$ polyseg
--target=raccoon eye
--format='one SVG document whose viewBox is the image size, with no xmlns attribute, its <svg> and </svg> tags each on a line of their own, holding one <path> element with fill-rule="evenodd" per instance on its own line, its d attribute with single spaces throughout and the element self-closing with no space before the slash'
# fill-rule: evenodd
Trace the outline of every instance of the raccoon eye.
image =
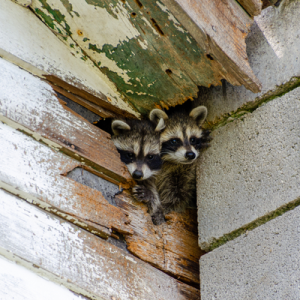
<svg viewBox="0 0 300 300">
<path fill-rule="evenodd" d="M 178 139 L 172 139 L 171 142 L 172 145 L 177 145 L 178 143 Z"/>
<path fill-rule="evenodd" d="M 190 137 L 190 142 L 192 145 L 196 144 L 197 141 L 196 138 L 192 137 L 191 139 Z"/>
<path fill-rule="evenodd" d="M 151 160 L 155 157 L 153 155 L 149 155 L 146 157 L 150 160 Z"/>
<path fill-rule="evenodd" d="M 132 153 L 128 153 L 126 154 L 127 158 L 131 159 L 134 158 L 134 154 Z"/>
</svg>

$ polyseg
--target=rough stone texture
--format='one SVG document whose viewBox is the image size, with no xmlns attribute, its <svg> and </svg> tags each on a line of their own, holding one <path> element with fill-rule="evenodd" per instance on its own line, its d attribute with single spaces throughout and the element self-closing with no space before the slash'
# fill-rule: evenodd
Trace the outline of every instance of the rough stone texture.
<svg viewBox="0 0 300 300">
<path fill-rule="evenodd" d="M 300 299 L 300 216 L 300 207 L 296 208 L 244 235 L 239 237 L 201 257 L 200 262 L 201 288 L 201 300 L 207 300 L 217 299 L 226 300 L 259 300 L 296 300 Z"/>
<path fill-rule="evenodd" d="M 214 139 L 211 143 L 211 147 L 204 152 L 200 159 L 198 170 L 197 190 L 198 204 L 199 244 L 202 249 L 208 250 L 214 240 L 242 227 L 292 201 L 296 200 L 300 195 L 300 88 L 298 88 L 281 97 L 269 102 L 256 110 L 220 128 L 212 133 Z"/>
<path fill-rule="evenodd" d="M 255 18 L 255 22 L 246 40 L 248 57 L 251 66 L 255 74 L 262 84 L 262 92 L 255 94 L 247 90 L 243 87 L 235 87 L 226 82 L 222 86 L 209 89 L 204 88 L 200 89 L 199 98 L 195 103 L 206 105 L 209 113 L 207 120 L 210 122 L 216 122 L 225 114 L 235 111 L 245 104 L 250 104 L 254 101 L 271 95 L 281 90 L 277 87 L 290 81 L 294 82 L 293 77 L 300 77 L 300 28 L 299 24 L 300 6 L 300 1 L 293 1 L 287 6 L 282 6 L 278 8 L 271 6 L 264 10 L 261 15 Z"/>
</svg>

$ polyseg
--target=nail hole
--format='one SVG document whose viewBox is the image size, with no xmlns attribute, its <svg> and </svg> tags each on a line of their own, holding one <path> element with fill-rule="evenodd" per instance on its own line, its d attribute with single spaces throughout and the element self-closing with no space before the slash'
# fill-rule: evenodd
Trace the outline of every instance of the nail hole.
<svg viewBox="0 0 300 300">
<path fill-rule="evenodd" d="M 173 72 L 169 69 L 166 69 L 165 72 L 169 75 L 173 74 L 171 73 Z"/>
<path fill-rule="evenodd" d="M 139 7 L 139 8 L 143 8 L 143 4 L 138 0 L 134 0 Z"/>
<path fill-rule="evenodd" d="M 152 18 L 150 19 L 153 26 L 160 35 L 164 35 L 164 33 L 159 26 L 155 20 L 155 19 Z"/>
<path fill-rule="evenodd" d="M 210 60 L 214 60 L 214 59 L 210 54 L 206 54 L 206 57 Z"/>
</svg>

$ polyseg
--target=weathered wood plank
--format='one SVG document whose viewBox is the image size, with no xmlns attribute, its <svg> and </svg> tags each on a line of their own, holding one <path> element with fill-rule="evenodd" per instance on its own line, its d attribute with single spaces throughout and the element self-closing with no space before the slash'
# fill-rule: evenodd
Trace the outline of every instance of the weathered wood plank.
<svg viewBox="0 0 300 300">
<path fill-rule="evenodd" d="M 7 118 L 27 128 L 27 132 L 46 143 L 54 146 L 62 152 L 66 153 L 81 162 L 97 171 L 99 175 L 111 181 L 120 182 L 128 186 L 132 184 L 132 179 L 125 165 L 121 162 L 117 151 L 108 134 L 84 120 L 75 116 L 63 108 L 56 97 L 52 89 L 48 84 L 15 66 L 10 63 L 0 59 L 0 120 L 5 122 L 3 117 Z"/>
<path fill-rule="evenodd" d="M 262 7 L 263 4 L 261 0 L 237 0 L 241 5 L 248 13 L 251 17 L 257 16 L 261 13 Z"/>
<path fill-rule="evenodd" d="M 222 7 L 218 7 L 219 1 L 214 0 L 214 7 L 204 1 L 205 13 L 199 17 L 205 16 L 201 34 L 191 35 L 176 19 L 177 15 L 160 1 L 138 1 L 134 0 L 122 1 L 115 0 L 111 1 L 89 1 L 69 0 L 67 6 L 59 0 L 33 0 L 31 7 L 40 18 L 54 31 L 58 33 L 58 37 L 71 49 L 76 45 L 89 57 L 102 72 L 116 84 L 120 93 L 128 99 L 141 113 L 145 113 L 155 106 L 173 106 L 197 95 L 197 86 L 220 85 L 222 77 L 234 84 L 245 84 L 247 88 L 258 89 L 258 82 L 247 62 L 245 47 L 240 47 L 242 51 L 236 51 L 230 52 L 231 47 L 235 47 L 244 42 L 247 30 L 243 23 L 247 20 L 247 25 L 253 21 L 234 0 L 228 0 Z M 210 21 L 223 27 L 214 37 L 207 31 L 211 25 Z M 215 15 L 212 9 L 217 11 L 214 19 L 207 20 L 206 13 Z M 187 16 L 187 25 L 193 22 L 191 16 Z M 216 54 L 216 60 L 211 62 L 211 57 Z M 212 37 L 211 43 L 207 34 Z M 168 4 L 176 1 L 168 0 Z M 189 31 L 190 28 L 183 24 Z"/>
<path fill-rule="evenodd" d="M 37 274 L 32 270 L 31 271 L 20 265 L 8 260 L 2 256 L 0 256 L 0 299 L 7 300 L 11 299 L 24 300 L 51 300 L 55 299 L 74 300 L 87 300 L 84 296 L 74 294 L 74 293 L 62 286 L 52 282 L 47 279 L 43 278 Z M 36 270 L 38 268 L 31 268 Z"/>
<path fill-rule="evenodd" d="M 224 0 L 226 1 L 212 0 L 199 1 L 193 0 L 188 1 L 182 0 L 161 0 L 179 21 L 190 33 L 206 53 L 207 56 L 211 59 L 215 69 L 219 71 L 227 81 L 234 85 L 242 85 L 254 92 L 259 92 L 261 87 L 259 82 L 253 73 L 249 64 L 246 51 L 245 39 L 249 29 L 253 21 L 235 0 Z"/>
<path fill-rule="evenodd" d="M 16 4 L 9 0 L 2 0 L 0 4 L 0 25 L 2 29 L 0 33 L 0 56 L 8 60 L 34 74 L 43 78 L 47 77 L 57 84 L 65 88 L 72 89 L 72 92 L 88 98 L 103 107 L 130 116 L 139 115 L 131 106 L 124 102 L 114 83 L 105 75 L 94 64 L 81 50 L 74 47 L 66 47 L 55 35 L 53 31 L 49 30 L 29 9 Z"/>
<path fill-rule="evenodd" d="M 73 225 L 47 213 L 5 192 L 0 189 L 0 247 L 20 258 L 27 261 L 56 278 L 60 278 L 61 283 L 76 292 L 93 299 L 144 299 L 156 299 L 160 300 L 171 299 L 184 299 L 195 300 L 200 298 L 199 291 L 178 281 L 118 248 L 91 234 Z"/>
<path fill-rule="evenodd" d="M 113 229 L 121 233 L 129 234 L 133 232 L 129 226 L 129 221 L 125 214 L 118 208 L 109 204 L 107 200 L 103 197 L 102 193 L 98 191 L 76 182 L 62 175 L 81 165 L 78 162 L 42 144 L 2 123 L 0 123 L 0 155 L 1 159 L 0 178 L 0 187 L 1 187 L 43 208 L 59 215 L 64 218 L 98 234 L 103 237 L 108 237 L 111 233 Z"/>
<path fill-rule="evenodd" d="M 127 246 L 128 250 L 135 255 L 145 261 L 150 263 L 156 267 L 173 276 L 196 287 L 199 287 L 199 258 L 204 252 L 200 250 L 197 240 L 198 236 L 197 225 L 197 214 L 196 210 L 188 210 L 182 214 L 173 213 L 168 215 L 168 221 L 160 226 L 153 225 L 150 216 L 147 212 L 146 206 L 131 199 L 129 193 L 123 192 L 122 194 L 115 197 L 117 206 L 128 214 L 131 221 L 130 225 L 134 231 L 134 235 L 126 236 Z"/>
</svg>

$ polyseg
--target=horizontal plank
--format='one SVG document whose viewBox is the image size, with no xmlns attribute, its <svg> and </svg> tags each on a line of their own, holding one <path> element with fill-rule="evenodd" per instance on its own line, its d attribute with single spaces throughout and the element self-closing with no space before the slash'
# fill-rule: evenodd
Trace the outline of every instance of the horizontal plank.
<svg viewBox="0 0 300 300">
<path fill-rule="evenodd" d="M 187 1 L 181 0 L 161 0 L 179 21 L 190 33 L 200 46 L 206 53 L 206 55 L 211 61 L 213 72 L 218 72 L 222 74 L 223 78 L 234 85 L 243 85 L 248 89 L 256 93 L 260 91 L 261 85 L 250 67 L 247 56 L 245 39 L 248 33 L 250 26 L 253 22 L 253 18 L 249 16 L 235 0 L 223 0 L 225 1 L 213 0 L 198 1 L 196 0 Z"/>
<path fill-rule="evenodd" d="M 99 172 L 99 175 L 111 181 L 121 182 L 126 186 L 134 184 L 132 179 L 125 165 L 120 161 L 120 157 L 112 141 L 110 141 L 110 135 L 81 118 L 79 118 L 65 109 L 60 103 L 51 87 L 40 79 L 4 60 L 0 58 L 0 87 L 1 91 L 0 96 L 0 119 L 4 120 L 3 116 L 23 126 L 29 130 L 28 133 L 39 136 L 38 139 L 42 138 L 44 143 L 53 144 L 61 151 Z"/>
<path fill-rule="evenodd" d="M 115 197 L 117 206 L 128 214 L 131 221 L 130 226 L 134 232 L 131 236 L 126 236 L 127 247 L 130 252 L 145 261 L 150 263 L 156 267 L 177 278 L 198 288 L 199 286 L 199 260 L 201 255 L 206 252 L 200 250 L 198 244 L 197 213 L 196 209 L 190 209 L 181 214 L 177 213 L 169 213 L 167 222 L 159 226 L 153 225 L 151 218 L 145 205 L 138 203 L 132 199 L 128 193 L 124 192 Z"/>
<path fill-rule="evenodd" d="M 61 283 L 65 285 L 70 289 L 83 295 L 95 299 L 134 299 L 156 299 L 160 300 L 171 299 L 184 299 L 195 300 L 200 298 L 199 291 L 180 282 L 116 247 L 90 233 L 83 230 L 13 196 L 0 189 L 0 247 L 11 253 L 60 279 Z"/>
<path fill-rule="evenodd" d="M 108 203 L 102 193 L 72 180 L 62 175 L 67 173 L 80 165 L 78 162 L 44 145 L 8 126 L 0 122 L 0 155 L 1 159 L 0 180 L 0 186 L 5 189 L 56 214 L 104 237 L 107 237 L 115 230 L 121 233 L 129 234 L 133 232 L 128 225 L 130 221 L 120 209 Z"/>
<path fill-rule="evenodd" d="M 45 278 L 43 278 L 39 275 L 34 272 L 38 268 L 31 268 L 34 270 L 29 270 L 22 266 L 1 256 L 0 257 L 0 299 L 4 299 L 31 300 L 51 300 L 55 299 L 74 300 L 84 300 L 88 298 L 78 295 L 62 286 L 54 283 Z"/>
<path fill-rule="evenodd" d="M 55 36 L 54 32 L 42 23 L 30 9 L 23 7 L 9 0 L 2 0 L 0 4 L 0 26 L 2 29 L 0 33 L 0 56 L 8 60 L 34 74 L 43 78 L 50 77 L 51 80 L 57 84 L 64 87 L 72 88 L 74 93 L 80 93 L 84 96 L 90 97 L 100 105 L 113 111 L 116 110 L 132 116 L 140 116 L 135 110 L 123 100 L 115 85 L 107 76 L 103 74 L 93 62 L 76 46 L 71 38 L 60 36 L 74 47 L 67 47 Z"/>
</svg>

